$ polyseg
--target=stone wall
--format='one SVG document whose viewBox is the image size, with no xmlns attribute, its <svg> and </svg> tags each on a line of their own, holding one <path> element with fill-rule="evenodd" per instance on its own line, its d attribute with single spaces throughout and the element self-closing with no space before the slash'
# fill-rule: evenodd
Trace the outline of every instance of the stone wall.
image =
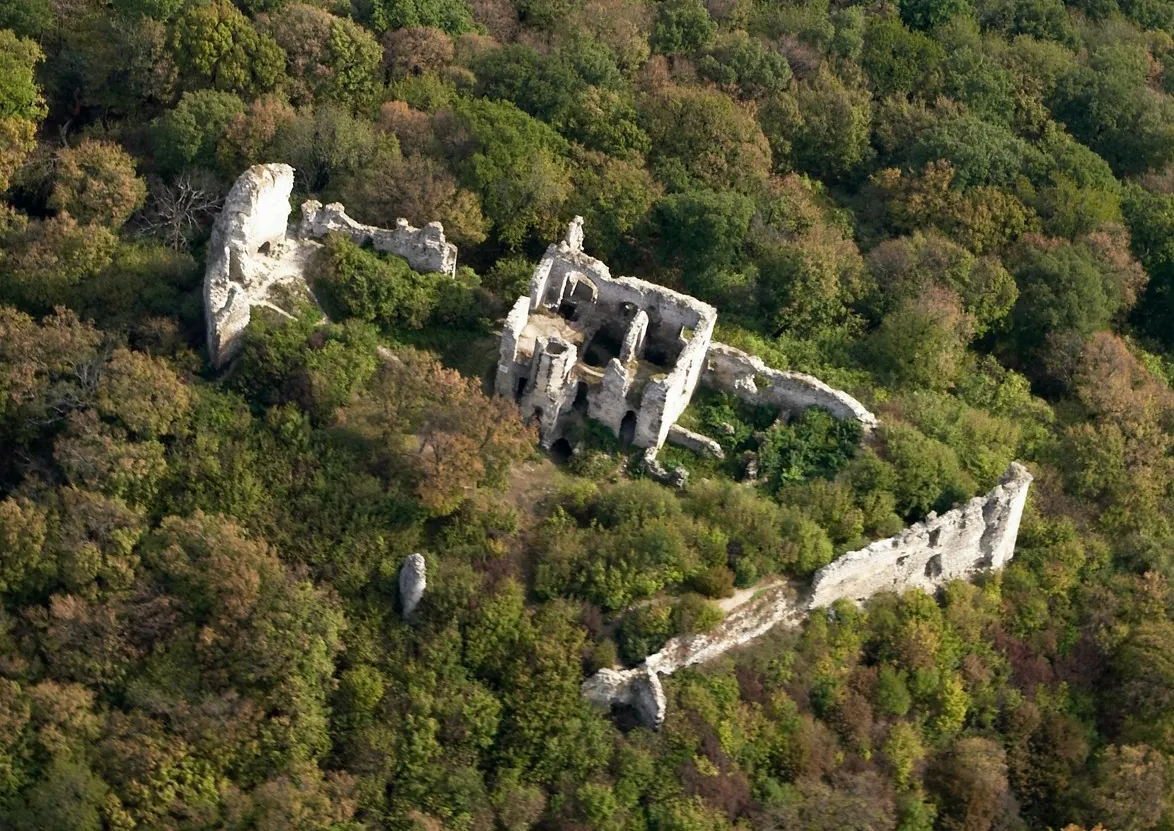
<svg viewBox="0 0 1174 831">
<path fill-rule="evenodd" d="M 659 448 L 688 403 L 702 373 L 717 310 L 699 300 L 648 281 L 612 276 L 606 264 L 582 251 L 582 219 L 577 217 L 569 226 L 564 239 L 549 246 L 532 275 L 528 297 L 517 301 L 503 327 L 495 389 L 499 395 L 514 397 L 526 418 L 538 419 L 544 447 L 558 439 L 582 386 L 586 389 L 587 414 L 623 438 L 628 429 L 633 446 Z M 532 359 L 555 331 L 563 344 L 576 351 L 577 367 L 553 380 L 536 376 L 537 365 Z M 600 359 L 597 345 L 614 339 L 615 349 Z M 523 300 L 529 316 L 522 320 Z"/>
<path fill-rule="evenodd" d="M 218 367 L 232 358 L 241 348 L 241 336 L 250 319 L 249 285 L 253 280 L 253 261 L 262 246 L 278 244 L 284 239 L 294 178 L 294 168 L 283 164 L 255 165 L 239 177 L 227 196 L 222 210 L 214 224 L 208 247 L 204 294 L 208 349 L 212 363 Z"/>
<path fill-rule="evenodd" d="M 303 238 L 322 238 L 332 231 L 344 233 L 359 245 L 370 242 L 377 251 L 392 253 L 405 259 L 413 270 L 423 273 L 437 272 L 455 276 L 457 261 L 457 247 L 445 240 L 443 226 L 438 222 L 430 222 L 422 229 L 412 227 L 406 219 L 399 218 L 394 229 L 384 229 L 359 223 L 347 215 L 342 204 L 332 203 L 324 206 L 318 201 L 303 202 L 299 236 Z"/>
<path fill-rule="evenodd" d="M 316 241 L 332 231 L 344 232 L 360 244 L 370 242 L 376 249 L 402 256 L 415 271 L 455 275 L 457 248 L 445 240 L 442 225 L 434 222 L 418 230 L 401 218 L 391 230 L 362 225 L 347 216 L 341 205 L 306 201 L 302 207 L 302 219 L 295 229 L 288 226 L 295 170 L 286 164 L 266 164 L 249 167 L 234 184 L 217 219 L 209 242 L 204 287 L 206 333 L 210 362 L 219 368 L 238 353 L 254 306 L 265 306 L 285 314 L 283 309 L 271 302 L 271 290 L 278 285 L 291 285 L 312 299 L 305 277 L 314 255 L 322 248 Z"/>
<path fill-rule="evenodd" d="M 802 373 L 778 370 L 767 366 L 760 358 L 728 345 L 713 341 L 709 347 L 701 380 L 703 386 L 731 393 L 750 404 L 771 406 L 789 413 L 797 413 L 811 406 L 823 407 L 838 419 L 853 419 L 860 422 L 867 434 L 877 426 L 877 418 L 857 400 L 845 392 L 833 388 L 816 378 Z"/>
<path fill-rule="evenodd" d="M 998 486 L 984 497 L 975 497 L 964 505 L 939 516 L 933 514 L 894 537 L 844 555 L 818 571 L 814 578 L 810 603 L 812 607 L 828 606 L 840 599 L 862 601 L 879 592 L 918 588 L 930 592 L 952 579 L 966 579 L 984 569 L 1000 570 L 1013 555 L 1018 528 L 1032 476 L 1022 465 L 1012 463 Z"/>
<path fill-rule="evenodd" d="M 933 515 L 896 536 L 846 554 L 818 571 L 809 590 L 799 595 L 789 583 L 769 583 L 736 608 L 711 632 L 674 638 L 636 669 L 620 671 L 605 669 L 583 682 L 583 696 L 602 705 L 634 705 L 647 725 L 657 727 L 665 717 L 665 697 L 648 697 L 653 681 L 659 690 L 659 676 L 714 658 L 757 639 L 778 625 L 798 625 L 810 611 L 844 599 L 859 603 L 878 593 L 920 589 L 932 593 L 952 579 L 965 579 L 985 570 L 1000 570 L 1013 556 L 1017 534 L 1032 477 L 1020 464 L 1012 462 L 996 489 L 938 517 Z"/>
</svg>

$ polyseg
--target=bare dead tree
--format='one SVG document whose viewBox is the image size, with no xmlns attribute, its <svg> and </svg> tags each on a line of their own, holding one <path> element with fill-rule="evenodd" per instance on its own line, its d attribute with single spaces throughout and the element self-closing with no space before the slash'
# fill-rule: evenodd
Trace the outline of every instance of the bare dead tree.
<svg viewBox="0 0 1174 831">
<path fill-rule="evenodd" d="M 207 178 L 184 173 L 170 185 L 159 179 L 152 179 L 149 185 L 148 203 L 138 218 L 137 223 L 140 233 L 161 238 L 165 244 L 175 250 L 185 250 L 189 247 L 191 239 L 202 231 L 215 215 L 223 202 L 223 197 L 218 186 Z"/>
</svg>

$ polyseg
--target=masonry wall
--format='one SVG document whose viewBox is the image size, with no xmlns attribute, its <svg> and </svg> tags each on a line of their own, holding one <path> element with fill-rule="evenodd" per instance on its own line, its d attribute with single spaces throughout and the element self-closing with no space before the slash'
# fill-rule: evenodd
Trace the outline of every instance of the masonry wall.
<svg viewBox="0 0 1174 831">
<path fill-rule="evenodd" d="M 311 255 L 322 248 L 316 240 L 333 231 L 342 231 L 361 244 L 370 241 L 376 249 L 401 255 L 415 271 L 455 274 L 457 249 L 445 240 L 442 225 L 434 222 L 421 229 L 412 228 L 405 219 L 398 220 L 394 230 L 363 225 L 348 217 L 340 204 L 323 205 L 313 200 L 302 205 L 302 219 L 296 228 L 289 228 L 290 198 L 294 183 L 294 168 L 284 164 L 267 164 L 250 167 L 235 182 L 215 223 L 208 247 L 204 287 L 206 337 L 211 363 L 218 368 L 229 361 L 241 348 L 243 334 L 249 323 L 253 304 L 276 308 L 269 300 L 269 290 L 278 283 L 298 283 L 308 291 L 304 278 Z"/>
<path fill-rule="evenodd" d="M 846 554 L 817 572 L 808 594 L 799 597 L 788 583 L 767 584 L 759 595 L 732 611 L 713 631 L 670 639 L 661 651 L 648 657 L 640 667 L 627 671 L 603 670 L 583 683 L 584 696 L 599 703 L 632 704 L 643 714 L 652 700 L 647 697 L 649 678 L 670 674 L 684 667 L 711 660 L 733 649 L 749 643 L 779 625 L 798 625 L 812 609 L 828 606 L 840 599 L 861 602 L 880 592 L 890 591 L 900 593 L 914 588 L 932 592 L 954 579 L 965 579 L 987 569 L 999 570 L 1011 559 L 1032 476 L 1019 463 L 1012 463 L 996 488 L 958 508 L 905 529 L 901 534 Z M 664 720 L 664 710 L 654 711 L 644 722 L 655 727 Z"/>
<path fill-rule="evenodd" d="M 901 592 L 915 587 L 930 592 L 954 579 L 966 579 L 985 569 L 1000 569 L 1011 559 L 1024 506 L 1032 476 L 1020 464 L 1012 463 L 998 486 L 984 497 L 976 497 L 961 507 L 912 525 L 899 535 L 844 555 L 818 571 L 813 580 L 810 606 L 815 607 L 829 606 L 840 598 L 860 602 L 879 592 L 888 591 Z"/>
<path fill-rule="evenodd" d="M 370 242 L 376 250 L 391 253 L 404 258 L 412 269 L 420 273 L 437 272 L 455 276 L 457 261 L 457 247 L 446 241 L 442 225 L 438 222 L 431 222 L 422 229 L 412 227 L 404 218 L 397 219 L 396 228 L 386 229 L 362 224 L 347 215 L 342 204 L 332 203 L 324 206 L 319 202 L 311 200 L 302 204 L 302 218 L 299 228 L 299 236 L 306 238 L 322 238 L 332 231 L 343 233 L 360 245 Z"/>
<path fill-rule="evenodd" d="M 255 165 L 239 177 L 227 196 L 222 210 L 214 224 L 207 251 L 207 263 L 204 286 L 205 313 L 209 356 L 214 366 L 221 366 L 235 355 L 241 347 L 241 337 L 250 320 L 250 302 L 245 286 L 250 276 L 250 261 L 264 244 L 277 242 L 285 237 L 290 197 L 294 181 L 294 168 L 283 164 Z"/>
<path fill-rule="evenodd" d="M 845 392 L 833 388 L 816 378 L 802 373 L 774 369 L 766 365 L 760 358 L 728 345 L 713 341 L 709 346 L 701 382 L 706 387 L 728 392 L 753 405 L 766 405 L 788 412 L 799 412 L 811 406 L 818 406 L 829 410 L 835 418 L 858 420 L 867 434 L 877 426 L 876 417 L 856 399 Z"/>
</svg>

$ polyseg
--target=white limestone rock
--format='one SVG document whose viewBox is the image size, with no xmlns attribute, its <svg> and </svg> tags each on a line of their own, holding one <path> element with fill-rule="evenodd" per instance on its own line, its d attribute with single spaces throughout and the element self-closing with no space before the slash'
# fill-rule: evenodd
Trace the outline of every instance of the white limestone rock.
<svg viewBox="0 0 1174 831">
<path fill-rule="evenodd" d="M 406 620 L 411 616 L 422 598 L 427 585 L 426 576 L 426 561 L 420 553 L 413 553 L 406 560 L 400 571 L 399 578 L 399 589 L 403 616 Z"/>
</svg>

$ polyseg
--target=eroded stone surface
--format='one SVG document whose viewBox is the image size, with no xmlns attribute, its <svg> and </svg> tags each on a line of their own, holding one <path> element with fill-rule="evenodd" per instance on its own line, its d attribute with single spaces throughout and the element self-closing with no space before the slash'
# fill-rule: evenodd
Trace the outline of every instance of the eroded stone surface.
<svg viewBox="0 0 1174 831">
<path fill-rule="evenodd" d="M 415 271 L 455 274 L 457 249 L 445 240 L 442 225 L 434 222 L 418 230 L 401 218 L 391 230 L 362 225 L 348 217 L 340 204 L 324 206 L 312 200 L 303 204 L 300 224 L 289 228 L 290 198 L 294 183 L 294 168 L 284 164 L 264 164 L 251 167 L 240 176 L 226 198 L 224 208 L 216 220 L 210 240 L 204 286 L 207 339 L 210 361 L 219 368 L 238 353 L 254 306 L 266 306 L 286 315 L 275 289 L 283 287 L 314 300 L 305 277 L 322 245 L 316 241 L 331 231 L 344 232 L 359 243 L 370 241 L 377 250 L 392 252 L 404 258 Z"/>
<path fill-rule="evenodd" d="M 728 392 L 753 405 L 767 405 L 788 413 L 796 413 L 813 406 L 825 408 L 837 419 L 859 421 L 867 434 L 877 426 L 877 418 L 856 399 L 845 392 L 831 387 L 815 377 L 801 373 L 774 369 L 768 366 L 759 358 L 729 345 L 712 342 L 707 353 L 706 368 L 701 380 L 704 386 Z"/>
<path fill-rule="evenodd" d="M 426 562 L 423 556 L 417 552 L 409 556 L 401 568 L 399 576 L 399 589 L 403 616 L 405 619 L 411 616 L 422 598 L 427 585 L 426 574 Z"/>
<path fill-rule="evenodd" d="M 710 632 L 670 639 L 661 651 L 649 656 L 640 667 L 629 670 L 604 669 L 584 682 L 581 692 L 591 701 L 605 705 L 624 704 L 635 706 L 648 726 L 656 727 L 664 720 L 664 709 L 652 709 L 647 717 L 639 703 L 649 682 L 685 667 L 707 661 L 758 638 L 779 625 L 798 626 L 812 609 L 829 606 L 840 599 L 860 603 L 875 594 L 887 591 L 899 593 L 915 588 L 933 592 L 951 580 L 968 578 L 981 571 L 1001 569 L 1013 556 L 1016 539 L 1032 476 L 1023 466 L 1012 462 L 996 489 L 938 517 L 933 515 L 893 537 L 846 554 L 817 572 L 809 591 L 800 597 L 793 586 L 783 583 L 769 584 L 733 611 Z"/>
</svg>

